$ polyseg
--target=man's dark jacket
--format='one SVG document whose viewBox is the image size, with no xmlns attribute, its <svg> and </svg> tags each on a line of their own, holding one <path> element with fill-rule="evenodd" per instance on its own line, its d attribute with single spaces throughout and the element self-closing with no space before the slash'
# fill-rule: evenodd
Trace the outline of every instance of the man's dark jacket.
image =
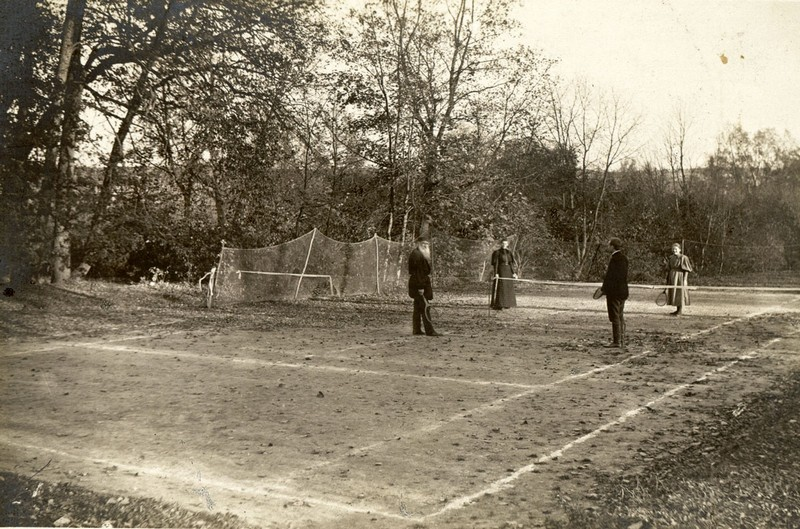
<svg viewBox="0 0 800 529">
<path fill-rule="evenodd" d="M 410 253 L 408 261 L 409 283 L 409 296 L 415 298 L 418 290 L 424 290 L 424 297 L 429 300 L 433 299 L 433 294 L 430 276 L 432 268 L 430 262 L 422 253 L 419 249 L 415 249 Z"/>
<path fill-rule="evenodd" d="M 628 298 L 629 294 L 627 277 L 628 273 L 628 259 L 622 251 L 615 251 L 611 256 L 602 287 L 603 293 L 609 298 L 624 300 Z"/>
</svg>

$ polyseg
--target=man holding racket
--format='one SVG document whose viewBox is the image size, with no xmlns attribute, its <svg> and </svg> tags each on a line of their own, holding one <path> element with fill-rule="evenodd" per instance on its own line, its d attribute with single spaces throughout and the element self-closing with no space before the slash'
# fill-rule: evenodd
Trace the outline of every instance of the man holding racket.
<svg viewBox="0 0 800 529">
<path fill-rule="evenodd" d="M 602 293 L 606 295 L 608 317 L 612 325 L 612 342 L 604 347 L 619 348 L 625 348 L 625 333 L 624 306 L 629 294 L 627 277 L 628 273 L 628 260 L 622 249 L 622 241 L 614 236 L 609 242 L 612 252 L 602 286 Z"/>
<path fill-rule="evenodd" d="M 424 325 L 424 334 L 431 336 L 440 336 L 434 329 L 430 316 L 430 311 L 426 309 L 433 298 L 432 284 L 430 277 L 432 266 L 429 240 L 425 237 L 419 237 L 416 241 L 416 248 L 410 253 L 408 261 L 409 283 L 409 294 L 414 300 L 412 327 L 414 335 L 422 335 Z"/>
</svg>

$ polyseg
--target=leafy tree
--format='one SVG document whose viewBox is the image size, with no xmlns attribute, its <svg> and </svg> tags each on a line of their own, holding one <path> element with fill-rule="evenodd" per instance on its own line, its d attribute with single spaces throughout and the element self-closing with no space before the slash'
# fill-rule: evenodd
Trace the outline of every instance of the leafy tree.
<svg viewBox="0 0 800 529">
<path fill-rule="evenodd" d="M 180 188 L 185 218 L 191 216 L 197 191 L 205 191 L 213 199 L 217 228 L 223 233 L 229 224 L 230 203 L 243 194 L 233 175 L 243 174 L 238 164 L 248 165 L 247 175 L 256 167 L 273 165 L 277 139 L 291 126 L 285 95 L 297 79 L 297 66 L 316 40 L 304 24 L 304 17 L 313 5 L 311 1 L 282 2 L 276 1 L 231 0 L 223 3 L 205 1 L 187 2 L 167 1 L 132 5 L 108 4 L 96 13 L 98 28 L 113 21 L 116 32 L 101 35 L 94 53 L 98 72 L 108 72 L 107 77 L 113 82 L 112 90 L 93 90 L 96 108 L 118 123 L 84 252 L 97 247 L 92 240 L 97 224 L 108 207 L 115 179 L 134 120 L 139 119 L 141 139 L 157 157 L 153 162 Z M 199 156 L 215 145 L 213 163 L 199 164 Z M 266 149 L 253 148 L 255 139 L 265 142 Z M 119 52 L 131 48 L 133 53 Z M 116 117 L 118 108 L 124 112 Z"/>
<path fill-rule="evenodd" d="M 188 278 L 211 266 L 221 238 L 244 248 L 278 243 L 317 227 L 338 240 L 362 240 L 376 233 L 402 242 L 432 225 L 452 235 L 473 239 L 514 235 L 526 274 L 596 279 L 604 267 L 597 250 L 612 233 L 626 238 L 640 279 L 655 277 L 665 241 L 683 240 L 702 274 L 800 267 L 800 155 L 794 139 L 767 129 L 751 133 L 736 125 L 719 137 L 718 147 L 703 166 L 691 159 L 691 122 L 683 111 L 676 112 L 653 159 L 637 161 L 634 139 L 638 119 L 622 99 L 599 93 L 584 84 L 560 85 L 549 77 L 550 60 L 526 47 L 506 44 L 516 28 L 508 16 L 511 1 L 445 0 L 373 0 L 343 16 L 317 11 L 312 0 L 129 0 L 49 2 L 17 1 L 1 4 L 3 18 L 0 135 L 2 143 L 3 266 L 52 257 L 53 280 L 66 279 L 73 259 L 89 259 L 96 273 L 138 279 L 154 268 L 172 278 Z M 98 167 L 84 166 L 92 149 L 100 153 Z"/>
<path fill-rule="evenodd" d="M 51 109 L 51 119 L 56 110 L 49 104 L 54 95 L 53 74 L 58 56 L 58 23 L 53 13 L 30 1 L 7 1 L 0 4 L 0 223 L 2 230 L 0 241 L 0 274 L 15 285 L 28 280 L 33 273 L 30 265 L 49 256 L 50 250 L 44 248 L 45 240 L 51 238 L 38 219 L 38 214 L 48 215 L 47 208 L 39 208 L 35 200 L 43 185 L 43 149 L 46 137 L 42 114 Z M 28 156 L 38 148 L 38 156 Z"/>
<path fill-rule="evenodd" d="M 247 123 L 226 130 L 237 137 L 268 138 L 271 146 L 291 124 L 285 101 L 288 90 L 296 80 L 297 67 L 315 40 L 303 24 L 305 13 L 314 6 L 311 0 L 284 1 L 230 0 L 225 2 L 161 0 L 156 2 L 121 0 L 94 2 L 71 0 L 66 5 L 59 60 L 51 63 L 50 83 L 38 61 L 56 41 L 42 29 L 31 32 L 36 41 L 20 41 L 10 47 L 8 72 L 15 90 L 6 91 L 2 103 L 12 119 L 4 121 L 4 145 L 14 146 L 10 159 L 28 163 L 42 157 L 41 185 L 34 182 L 36 208 L 42 220 L 38 225 L 51 231 L 53 281 L 69 278 L 72 257 L 89 258 L 101 252 L 114 226 L 104 222 L 104 216 L 128 195 L 122 188 L 132 180 L 118 176 L 127 166 L 150 172 L 154 166 L 165 167 L 184 199 L 183 217 L 193 212 L 196 179 L 199 189 L 210 188 L 220 225 L 225 226 L 231 197 L 225 191 L 245 187 L 242 183 L 230 185 L 227 177 L 239 171 L 221 172 L 199 171 L 197 143 L 212 139 L 217 122 L 212 119 L 196 120 L 208 128 L 182 127 L 182 134 L 173 134 L 176 125 L 189 114 L 175 120 L 181 109 L 223 109 L 215 117 L 237 121 L 242 114 L 266 116 L 266 126 L 261 119 L 251 134 Z M 85 193 L 93 188 L 81 185 L 81 174 L 96 175 L 77 167 L 77 155 L 88 140 L 84 133 L 100 121 L 108 123 L 113 129 L 98 194 L 93 197 Z M 58 4 L 12 2 L 26 7 L 15 18 L 23 18 L 31 28 L 44 28 L 58 13 Z M 230 163 L 276 163 L 267 154 L 247 155 L 217 157 L 217 169 L 236 169 Z M 179 150 L 192 156 L 175 157 Z M 93 203 L 89 218 L 84 209 Z M 157 134 L 150 131 L 164 124 Z"/>
<path fill-rule="evenodd" d="M 421 2 L 386 0 L 370 3 L 354 13 L 354 26 L 343 29 L 340 52 L 348 71 L 341 74 L 353 88 L 342 100 L 353 117 L 353 129 L 361 132 L 355 148 L 364 159 L 377 166 L 387 187 L 389 230 L 395 225 L 396 211 L 402 214 L 402 235 L 413 211 L 418 222 L 429 216 L 440 225 L 448 224 L 453 211 L 447 209 L 460 202 L 456 194 L 486 177 L 484 169 L 491 165 L 503 146 L 542 105 L 540 87 L 551 63 L 524 47 L 509 48 L 500 46 L 503 37 L 515 28 L 508 16 L 510 2 L 447 1 Z"/>
</svg>

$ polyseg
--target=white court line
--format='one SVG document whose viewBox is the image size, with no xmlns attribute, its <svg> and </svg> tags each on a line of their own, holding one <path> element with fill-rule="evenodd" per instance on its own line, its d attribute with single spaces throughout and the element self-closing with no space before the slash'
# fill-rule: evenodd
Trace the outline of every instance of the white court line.
<svg viewBox="0 0 800 529">
<path fill-rule="evenodd" d="M 133 353 L 137 354 L 177 358 L 175 357 L 217 362 L 294 369 L 316 370 L 352 374 L 363 374 L 387 377 L 406 378 L 484 386 L 499 386 L 528 389 L 541 387 L 537 385 L 523 384 L 498 381 L 473 380 L 448 377 L 407 374 L 392 372 L 310 364 L 306 363 L 294 363 L 264 360 L 253 358 L 240 358 L 203 355 L 181 351 L 150 349 L 117 345 L 107 345 L 103 343 L 82 343 L 78 344 L 64 344 L 59 348 L 55 347 L 38 351 L 42 352 L 73 347 L 105 351 Z"/>
<path fill-rule="evenodd" d="M 165 480 L 188 486 L 187 491 L 192 491 L 197 485 L 210 486 L 236 494 L 243 494 L 258 498 L 267 496 L 273 499 L 300 503 L 312 506 L 316 505 L 336 511 L 352 514 L 365 514 L 378 515 L 386 518 L 401 519 L 407 519 L 407 517 L 396 513 L 383 511 L 370 506 L 358 507 L 346 503 L 316 498 L 311 498 L 285 491 L 289 488 L 279 484 L 249 486 L 238 480 L 209 477 L 209 473 L 203 473 L 199 478 L 196 469 L 172 469 L 160 467 L 147 467 L 127 464 L 112 460 L 88 457 L 50 448 L 16 442 L 0 434 L 3 444 L 25 449 L 48 453 L 86 463 L 93 463 L 108 466 L 114 466 L 125 471 L 153 477 L 161 480 Z"/>
<path fill-rule="evenodd" d="M 511 486 L 513 482 L 532 471 L 536 466 L 561 457 L 566 451 L 590 440 L 614 426 L 621 424 L 645 410 L 694 384 L 705 380 L 709 377 L 727 370 L 743 360 L 751 359 L 757 356 L 757 352 L 752 352 L 704 374 L 691 382 L 682 384 L 671 389 L 644 405 L 627 411 L 616 419 L 601 426 L 593 431 L 570 442 L 503 478 L 494 482 L 480 491 L 452 500 L 439 510 L 423 516 L 410 516 L 380 510 L 370 506 L 358 507 L 344 503 L 316 498 L 309 498 L 284 492 L 286 487 L 276 484 L 265 486 L 244 486 L 241 481 L 214 478 L 210 478 L 206 472 L 201 483 L 234 493 L 262 496 L 291 501 L 301 501 L 311 506 L 316 505 L 341 512 L 376 515 L 386 518 L 414 521 L 423 521 L 466 506 L 481 497 L 499 492 Z M 85 457 L 54 449 L 21 443 L 5 438 L 4 444 L 55 454 L 77 460 L 99 463 L 109 466 L 114 465 L 122 469 L 190 485 L 196 480 L 177 477 L 175 473 L 159 467 L 144 467 L 103 459 Z M 585 377 L 597 371 L 603 371 L 613 366 L 604 366 L 588 372 L 569 376 L 549 384 L 550 387 L 567 381 Z M 763 350 L 782 339 L 778 338 L 768 341 Z M 508 401 L 512 398 L 506 398 L 499 401 Z M 486 404 L 480 408 L 491 406 Z"/>
<path fill-rule="evenodd" d="M 0 355 L 0 357 L 8 357 L 19 356 L 57 351 L 65 348 L 80 347 L 92 347 L 93 345 L 120 342 L 141 339 L 153 339 L 154 335 L 134 335 L 125 337 L 105 339 L 100 341 L 88 342 L 58 342 L 51 345 Z M 176 335 L 174 334 L 189 332 L 184 330 L 177 330 L 156 335 L 160 338 L 166 336 Z M 175 323 L 185 320 L 174 320 L 176 321 L 164 323 L 166 324 Z"/>
<path fill-rule="evenodd" d="M 394 519 L 413 520 L 423 520 L 437 516 L 448 511 L 463 507 L 482 496 L 507 488 L 511 483 L 532 470 L 535 465 L 557 458 L 566 451 L 593 438 L 606 429 L 622 423 L 651 406 L 714 374 L 727 370 L 742 360 L 755 357 L 754 354 L 741 356 L 736 360 L 709 372 L 692 382 L 675 387 L 647 404 L 629 411 L 618 418 L 540 458 L 534 463 L 521 468 L 505 478 L 498 480 L 483 490 L 449 502 L 440 510 L 430 514 L 416 517 L 381 511 L 375 508 L 359 507 L 326 500 L 311 499 L 285 494 L 273 488 L 261 487 L 244 487 L 241 482 L 232 482 L 225 480 L 213 480 L 210 482 L 226 490 L 264 495 L 272 495 L 279 498 L 304 501 L 310 505 L 319 505 L 351 513 L 365 513 Z M 424 428 L 418 431 L 431 431 L 451 422 L 458 420 L 470 413 L 482 411 L 540 389 L 544 387 L 553 386 L 567 381 L 589 376 L 593 373 L 603 371 L 649 353 L 645 352 L 626 359 L 616 364 L 601 367 L 582 373 L 572 375 L 543 386 L 528 386 L 528 390 L 516 396 L 505 397 L 494 402 L 480 406 L 471 412 L 464 412 L 455 416 L 444 422 Z M 700 335 L 717 328 L 768 312 L 764 311 L 698 332 L 686 335 L 687 337 Z M 777 337 L 766 344 L 763 349 L 781 340 Z M 56 453 L 60 452 L 45 448 L 29 447 Z M 179 356 L 173 351 L 160 353 L 172 356 Z M 308 368 L 308 364 L 297 364 L 292 366 Z M 366 450 L 372 447 L 364 447 L 354 452 Z M 127 465 L 116 464 L 120 469 Z M 143 466 L 141 472 L 149 472 Z M 70 456 L 83 460 L 87 459 L 76 456 Z M 386 443 L 381 442 L 371 446 L 376 446 Z M 435 379 L 435 377 L 420 377 L 428 379 Z M 197 355 L 191 355 L 200 358 L 208 358 Z M 227 359 L 236 361 L 240 359 Z"/>
<path fill-rule="evenodd" d="M 293 350 L 289 351 L 277 349 L 273 352 L 282 353 L 298 353 L 305 357 L 312 357 L 319 356 L 327 360 L 353 360 L 353 357 L 343 356 L 336 356 L 340 353 L 362 349 L 369 349 L 399 343 L 410 342 L 411 337 L 407 336 L 381 342 L 365 343 L 359 343 L 355 345 L 331 350 L 326 350 L 319 354 L 307 353 L 297 350 Z M 256 346 L 249 345 L 238 348 L 243 351 L 250 351 L 261 354 L 264 350 Z M 458 336 L 453 334 L 447 336 Z"/>
<path fill-rule="evenodd" d="M 481 386 L 498 386 L 525 389 L 520 393 L 499 398 L 472 409 L 458 413 L 445 419 L 408 433 L 406 437 L 433 432 L 445 426 L 475 414 L 490 411 L 497 406 L 526 397 L 531 394 L 571 381 L 588 377 L 650 354 L 649 350 L 627 357 L 616 363 L 602 366 L 583 372 L 569 375 L 553 382 L 535 385 L 433 376 L 427 376 L 370 370 L 361 370 L 343 367 L 268 361 L 250 358 L 217 357 L 179 351 L 146 349 L 117 345 L 107 345 L 100 343 L 83 343 L 70 346 L 117 352 L 125 352 L 174 358 L 178 357 L 212 361 L 295 369 L 310 369 L 352 374 L 363 374 L 387 377 L 408 378 L 429 381 L 457 383 Z M 372 444 L 353 449 L 342 456 L 313 465 L 312 469 L 334 464 L 341 459 L 364 453 L 385 445 L 388 441 L 379 441 Z M 394 343 L 403 339 L 395 339 L 385 343 Z M 349 347 L 342 350 L 351 350 L 355 347 Z"/>
<path fill-rule="evenodd" d="M 681 340 L 691 339 L 714 331 L 723 327 L 731 325 L 757 317 L 775 312 L 775 309 L 764 309 L 764 310 L 752 313 L 733 320 L 730 320 L 706 329 L 701 330 L 686 334 L 680 337 Z"/>
<path fill-rule="evenodd" d="M 159 350 L 124 346 L 106 345 L 110 343 L 140 339 L 148 336 L 133 336 L 100 342 L 65 343 L 23 352 L 12 353 L 6 356 L 20 356 L 39 353 L 59 351 L 70 348 L 81 348 L 169 357 L 177 357 L 219 362 L 226 362 L 292 369 L 305 369 L 327 371 L 352 374 L 364 374 L 388 377 L 407 378 L 483 386 L 496 386 L 529 389 L 541 387 L 534 385 L 496 381 L 474 380 L 448 377 L 406 374 L 391 372 L 330 366 L 272 361 L 249 358 L 241 358 L 221 357 L 169 350 Z M 342 349 L 331 351 L 332 354 L 362 348 L 367 348 L 399 342 L 406 339 L 396 339 L 387 342 L 346 347 Z"/>
<path fill-rule="evenodd" d="M 74 337 L 80 335 L 81 333 L 77 331 L 67 332 L 55 334 L 48 336 L 48 339 L 61 339 L 65 338 Z M 186 321 L 186 319 L 176 319 L 171 321 L 151 323 L 143 326 L 146 328 L 148 327 L 161 326 L 167 326 Z M 113 328 L 104 328 L 102 332 L 107 333 L 113 332 Z"/>
<path fill-rule="evenodd" d="M 619 425 L 633 417 L 694 384 L 704 381 L 709 377 L 727 370 L 743 360 L 752 359 L 758 354 L 754 351 L 715 369 L 707 372 L 691 382 L 685 383 L 670 389 L 657 398 L 639 407 L 629 410 L 616 419 L 605 424 L 589 433 L 570 442 L 558 449 L 541 457 L 536 461 L 517 470 L 511 474 L 494 482 L 482 490 L 450 501 L 441 510 L 416 518 L 421 521 L 438 516 L 449 511 L 461 508 L 481 497 L 491 494 L 495 494 L 507 488 L 515 481 L 524 475 L 530 472 L 538 465 L 559 458 L 566 451 L 590 440 L 614 426 Z M 775 338 L 760 349 L 765 349 L 783 338 Z"/>
<path fill-rule="evenodd" d="M 546 390 L 564 383 L 583 378 L 611 369 L 638 358 L 648 355 L 651 351 L 644 352 L 628 357 L 615 364 L 606 365 L 580 373 L 570 375 L 550 383 L 531 386 L 524 392 L 499 398 L 471 409 L 456 414 L 426 426 L 405 432 L 403 438 L 407 439 L 420 435 L 432 433 L 448 425 L 472 416 L 477 413 L 483 413 L 495 410 L 497 406 L 526 397 L 539 391 Z M 338 457 L 322 461 L 290 474 L 290 477 L 305 474 L 323 467 L 335 464 L 342 460 L 385 446 L 389 441 L 383 439 L 372 444 L 352 449 Z"/>
<path fill-rule="evenodd" d="M 498 492 L 507 487 L 523 475 L 529 473 L 537 464 L 541 464 L 559 457 L 566 451 L 595 437 L 605 430 L 622 423 L 663 400 L 676 394 L 695 383 L 706 380 L 709 376 L 726 371 L 741 361 L 755 357 L 757 353 L 753 352 L 706 373 L 691 382 L 679 385 L 667 391 L 657 398 L 640 407 L 630 410 L 614 420 L 542 457 L 535 462 L 520 469 L 480 491 L 448 502 L 442 509 L 424 516 L 406 516 L 407 520 L 424 520 L 438 516 L 448 511 L 463 507 L 480 497 Z M 529 395 L 539 390 L 558 385 L 565 382 L 593 375 L 650 353 L 650 351 L 646 351 L 625 359 L 617 364 L 603 366 L 586 372 L 568 376 L 554 382 L 536 387 L 515 395 L 501 398 L 473 409 L 453 416 L 444 421 L 410 432 L 406 437 L 429 433 L 446 425 L 477 413 L 487 411 L 497 406 Z M 726 325 L 729 325 L 768 313 L 770 311 L 761 311 L 708 329 L 685 335 L 684 339 L 701 335 Z M 343 457 L 349 457 L 384 445 L 388 441 L 381 441 L 371 445 L 352 450 Z M 339 458 L 312 466 L 312 469 L 335 463 Z M 765 349 L 782 339 L 777 338 L 768 342 L 761 349 Z"/>
<path fill-rule="evenodd" d="M 104 344 L 142 339 L 153 339 L 154 335 L 131 335 L 131 336 L 88 342 L 57 342 L 50 345 L 12 353 L 0 356 L 19 356 L 29 354 L 45 353 L 60 350 L 66 348 L 86 347 L 90 348 L 95 346 Z M 396 339 L 375 344 L 369 344 L 347 347 L 334 352 L 340 352 L 375 345 L 387 345 L 395 342 L 402 341 L 402 339 Z M 176 330 L 168 332 L 160 333 L 156 336 L 160 338 L 181 333 L 195 332 L 186 330 Z M 186 320 L 175 320 L 173 321 L 164 323 L 164 325 L 181 322 Z M 252 350 L 258 350 L 253 347 Z M 147 326 L 157 325 L 151 324 Z"/>
<path fill-rule="evenodd" d="M 417 518 L 422 520 L 440 515 L 445 512 L 463 507 L 475 500 L 488 494 L 492 494 L 504 489 L 523 475 L 532 471 L 536 465 L 557 458 L 565 451 L 589 440 L 611 427 L 622 423 L 644 410 L 661 401 L 676 394 L 692 384 L 702 381 L 711 375 L 725 371 L 743 360 L 755 357 L 757 353 L 753 352 L 706 373 L 692 382 L 677 386 L 666 392 L 656 399 L 644 405 L 626 412 L 615 420 L 608 423 L 587 434 L 568 443 L 559 449 L 540 458 L 535 462 L 519 469 L 507 476 L 493 483 L 488 487 L 478 492 L 450 501 L 439 511 Z M 698 336 L 719 328 L 765 314 L 770 310 L 753 313 L 744 317 L 729 321 L 711 328 L 684 335 L 682 339 Z M 761 349 L 765 349 L 782 340 L 782 338 L 776 338 L 767 342 Z"/>
<path fill-rule="evenodd" d="M 378 515 L 387 518 L 408 520 L 414 517 L 384 511 L 370 506 L 358 507 L 344 503 L 286 493 L 287 487 L 275 484 L 267 486 L 245 486 L 239 481 L 214 478 L 209 479 L 207 472 L 203 478 L 203 483 L 212 485 L 221 489 L 236 493 L 243 493 L 255 496 L 267 496 L 282 500 L 304 502 L 310 505 L 319 505 L 330 509 L 349 513 Z M 432 432 L 449 424 L 477 413 L 488 411 L 494 406 L 518 399 L 537 391 L 553 387 L 571 381 L 587 377 L 623 364 L 637 358 L 650 354 L 649 350 L 624 359 L 617 363 L 598 367 L 588 371 L 571 375 L 547 384 L 535 386 L 527 386 L 527 391 L 499 399 L 464 412 L 457 414 L 437 423 L 410 432 L 410 436 Z M 51 453 L 77 460 L 104 464 L 108 466 L 114 465 L 121 469 L 175 482 L 190 483 L 191 479 L 179 479 L 176 474 L 159 467 L 145 467 L 127 464 L 109 460 L 80 456 L 59 450 L 16 442 L 2 435 L 4 444 L 23 448 Z M 336 462 L 387 444 L 387 440 L 352 450 L 342 456 L 305 469 L 301 473 Z M 126 351 L 130 349 L 123 346 L 113 346 L 101 347 L 94 343 L 94 348 Z M 175 356 L 174 352 L 161 352 L 156 354 Z M 188 355 L 193 357 L 204 358 L 198 355 Z M 299 367 L 310 367 L 305 364 Z M 242 359 L 227 359 L 236 361 Z M 420 377 L 430 379 L 435 377 Z M 425 517 L 439 514 L 434 513 Z"/>
</svg>

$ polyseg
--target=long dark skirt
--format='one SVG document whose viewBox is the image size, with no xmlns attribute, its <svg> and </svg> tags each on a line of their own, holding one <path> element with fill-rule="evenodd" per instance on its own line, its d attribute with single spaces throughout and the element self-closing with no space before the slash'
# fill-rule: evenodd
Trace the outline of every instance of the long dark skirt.
<svg viewBox="0 0 800 529">
<path fill-rule="evenodd" d="M 492 285 L 493 291 L 492 308 L 512 308 L 517 306 L 516 301 L 514 281 L 510 280 L 495 279 Z M 510 265 L 499 265 L 498 275 L 502 277 L 513 278 Z"/>
</svg>

